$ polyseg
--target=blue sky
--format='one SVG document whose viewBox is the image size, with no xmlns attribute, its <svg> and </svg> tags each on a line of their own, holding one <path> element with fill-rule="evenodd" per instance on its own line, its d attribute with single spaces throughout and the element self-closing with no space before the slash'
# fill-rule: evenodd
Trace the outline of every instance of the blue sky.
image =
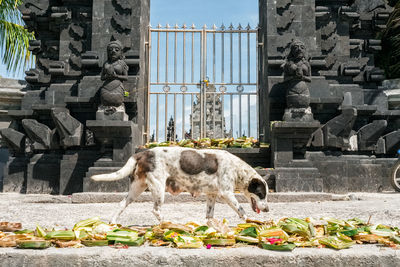
<svg viewBox="0 0 400 267">
<path fill-rule="evenodd" d="M 184 22 L 188 25 L 194 24 L 198 27 L 202 26 L 206 24 L 211 26 L 215 23 L 219 27 L 223 22 L 226 26 L 232 23 L 236 26 L 240 23 L 246 26 L 248 22 L 254 28 L 258 22 L 258 1 L 256 0 L 245 1 L 231 0 L 201 0 L 151 0 L 151 23 L 153 27 L 159 23 L 162 25 L 168 24 L 173 25 L 176 23 L 181 26 Z M 0 65 L 0 76 L 13 78 L 24 79 L 24 72 L 20 71 L 14 75 L 6 72 L 5 67 L 1 62 Z"/>
</svg>

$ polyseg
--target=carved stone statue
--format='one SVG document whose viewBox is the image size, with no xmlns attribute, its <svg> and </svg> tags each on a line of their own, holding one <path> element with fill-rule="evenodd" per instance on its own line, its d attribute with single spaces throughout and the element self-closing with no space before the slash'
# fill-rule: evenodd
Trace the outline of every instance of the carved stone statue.
<svg viewBox="0 0 400 267">
<path fill-rule="evenodd" d="M 124 98 L 124 88 L 123 81 L 126 81 L 128 78 L 128 67 L 124 60 L 122 48 L 122 44 L 118 41 L 111 41 L 107 47 L 107 54 L 108 58 L 106 62 L 104 63 L 101 74 L 101 78 L 104 82 L 101 88 L 100 94 L 101 104 L 99 111 L 104 113 L 104 115 L 111 115 L 117 112 L 123 112 L 125 115 Z M 107 118 L 110 119 L 118 119 L 116 118 Z"/>
<path fill-rule="evenodd" d="M 287 89 L 286 94 L 286 107 L 283 119 L 285 121 L 314 121 L 310 106 L 310 92 L 307 83 L 311 83 L 311 68 L 304 43 L 298 40 L 292 42 L 290 48 L 290 52 L 285 62 L 282 66 L 284 74 L 284 82 Z"/>
</svg>

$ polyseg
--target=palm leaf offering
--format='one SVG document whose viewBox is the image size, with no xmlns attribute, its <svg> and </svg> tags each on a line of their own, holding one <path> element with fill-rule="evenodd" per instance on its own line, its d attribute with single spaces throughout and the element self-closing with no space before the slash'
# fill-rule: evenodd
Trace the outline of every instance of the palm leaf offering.
<svg viewBox="0 0 400 267">
<path fill-rule="evenodd" d="M 236 139 L 232 138 L 228 138 L 212 139 L 208 138 L 196 139 L 186 139 L 179 141 L 167 141 L 159 143 L 155 142 L 147 143 L 143 148 L 163 147 L 176 146 L 194 148 L 217 148 L 221 149 L 228 148 L 252 148 L 265 147 L 269 147 L 269 144 L 263 143 L 260 144 L 258 140 L 252 137 L 241 137 Z"/>
<path fill-rule="evenodd" d="M 291 217 L 282 219 L 276 222 L 272 221 L 262 222 L 263 221 L 248 220 L 231 228 L 225 219 L 221 221 L 214 219 L 208 221 L 207 226 L 192 222 L 181 224 L 166 222 L 150 227 L 112 225 L 101 221 L 98 217 L 79 221 L 72 230 L 64 229 L 46 229 L 38 225 L 35 230 L 8 230 L 0 232 L 0 247 L 13 247 L 29 249 L 43 249 L 53 246 L 61 248 L 72 247 L 111 246 L 119 247 L 138 246 L 166 246 L 180 248 L 193 249 L 197 248 L 254 246 L 269 250 L 286 251 L 291 251 L 297 247 L 326 247 L 339 250 L 348 248 L 358 244 L 368 244 L 375 243 L 393 248 L 400 248 L 400 233 L 399 228 L 381 224 L 372 225 L 357 218 L 346 220 L 331 218 L 323 218 L 317 221 L 311 218 L 300 219 Z M 22 225 L 4 222 L 0 225 Z"/>
</svg>

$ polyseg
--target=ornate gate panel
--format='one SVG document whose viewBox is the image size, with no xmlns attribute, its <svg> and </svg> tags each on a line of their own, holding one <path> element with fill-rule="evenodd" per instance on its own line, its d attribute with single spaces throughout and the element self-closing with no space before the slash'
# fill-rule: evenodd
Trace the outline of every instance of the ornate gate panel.
<svg viewBox="0 0 400 267">
<path fill-rule="evenodd" d="M 155 28 L 149 28 L 149 77 L 147 131 L 148 141 L 181 140 L 187 138 L 201 138 L 205 137 L 216 138 L 247 136 L 258 137 L 258 101 L 257 78 L 257 29 L 253 29 L 248 26 L 244 28 L 240 25 L 235 29 L 231 24 L 227 29 L 223 24 L 219 29 L 215 25 L 209 30 L 205 24 L 200 30 L 193 26 L 172 27 L 159 25 Z"/>
</svg>

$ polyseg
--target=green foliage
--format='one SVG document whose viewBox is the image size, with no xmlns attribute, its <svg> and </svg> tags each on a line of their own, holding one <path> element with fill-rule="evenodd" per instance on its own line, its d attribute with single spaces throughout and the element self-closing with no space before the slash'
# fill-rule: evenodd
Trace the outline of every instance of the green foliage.
<svg viewBox="0 0 400 267">
<path fill-rule="evenodd" d="M 24 24 L 22 20 L 20 11 L 16 8 L 22 3 L 22 0 L 0 0 L 0 56 L 8 71 L 14 73 L 18 70 L 26 69 L 32 65 L 31 54 L 28 48 L 29 44 L 29 40 L 34 39 L 34 34 L 29 32 L 24 28 Z"/>
<path fill-rule="evenodd" d="M 388 78 L 400 78 L 400 1 L 392 1 L 392 3 L 397 2 L 394 6 L 394 9 L 390 16 L 388 20 L 386 29 L 381 33 L 381 35 L 383 51 L 378 59 L 379 65 L 385 69 L 386 74 Z"/>
</svg>

